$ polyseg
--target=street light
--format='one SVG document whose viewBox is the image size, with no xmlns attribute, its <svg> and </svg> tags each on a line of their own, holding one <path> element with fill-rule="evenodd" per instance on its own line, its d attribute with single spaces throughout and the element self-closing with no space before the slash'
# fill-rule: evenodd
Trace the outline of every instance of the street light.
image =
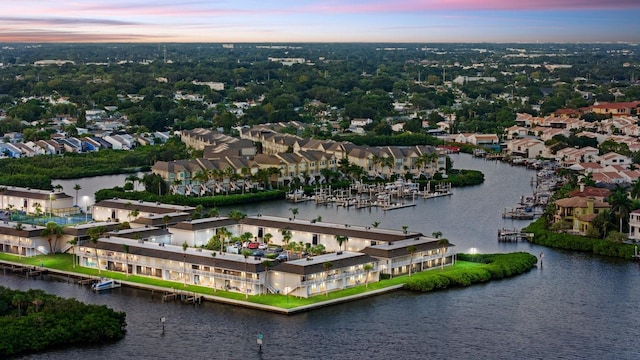
<svg viewBox="0 0 640 360">
<path fill-rule="evenodd" d="M 85 223 L 89 222 L 88 221 L 88 205 L 89 197 L 87 196 L 83 196 L 83 200 L 85 216 Z"/>
</svg>

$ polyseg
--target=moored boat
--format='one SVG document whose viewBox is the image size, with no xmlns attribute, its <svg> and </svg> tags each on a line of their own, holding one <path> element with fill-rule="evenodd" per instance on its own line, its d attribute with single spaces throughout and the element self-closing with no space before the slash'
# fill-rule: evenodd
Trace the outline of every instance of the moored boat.
<svg viewBox="0 0 640 360">
<path fill-rule="evenodd" d="M 104 278 L 97 282 L 91 285 L 92 290 L 96 291 L 100 291 L 105 290 L 116 288 L 121 286 L 121 284 L 113 279 L 108 279 Z"/>
</svg>

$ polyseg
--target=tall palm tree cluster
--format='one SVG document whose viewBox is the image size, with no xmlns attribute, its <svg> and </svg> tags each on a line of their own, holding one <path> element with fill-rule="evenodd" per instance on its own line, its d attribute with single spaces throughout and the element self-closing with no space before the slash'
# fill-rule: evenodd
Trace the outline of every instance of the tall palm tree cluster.
<svg viewBox="0 0 640 360">
<path fill-rule="evenodd" d="M 170 184 L 170 188 L 173 193 L 183 193 L 186 195 L 190 195 L 194 194 L 200 196 L 219 194 L 239 193 L 243 193 L 257 187 L 267 188 L 271 187 L 273 178 L 277 178 L 280 174 L 280 169 L 274 167 L 258 169 L 255 174 L 251 174 L 249 168 L 244 167 L 240 169 L 240 174 L 232 167 L 228 166 L 222 169 L 204 169 L 197 172 L 193 175 L 191 184 L 184 184 L 184 179 L 176 179 Z M 183 184 L 184 186 L 184 192 L 180 191 Z"/>
</svg>

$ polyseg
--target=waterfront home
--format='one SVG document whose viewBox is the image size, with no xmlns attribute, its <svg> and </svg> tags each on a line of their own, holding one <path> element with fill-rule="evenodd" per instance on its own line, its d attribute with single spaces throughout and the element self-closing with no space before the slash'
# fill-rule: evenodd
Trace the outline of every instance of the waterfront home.
<svg viewBox="0 0 640 360">
<path fill-rule="evenodd" d="M 640 208 L 639 210 L 635 210 L 629 213 L 629 231 L 628 236 L 629 240 L 636 242 L 640 241 Z"/>
<path fill-rule="evenodd" d="M 0 188 L 0 208 L 9 211 L 7 212 L 22 211 L 31 214 L 41 215 L 45 216 L 49 215 L 60 216 L 65 216 L 79 213 L 79 208 L 74 206 L 74 202 L 72 197 L 62 192 L 9 186 Z"/>
<path fill-rule="evenodd" d="M 593 197 L 582 197 L 576 196 L 574 197 L 560 199 L 555 202 L 556 210 L 554 217 L 554 222 L 559 222 L 563 221 L 569 223 L 572 231 L 584 234 L 591 227 L 591 223 L 599 213 L 610 208 L 610 205 L 606 202 L 601 200 L 597 200 Z"/>
<path fill-rule="evenodd" d="M 454 245 L 442 239 L 438 239 L 431 237 L 420 236 L 392 242 L 378 244 L 369 246 L 361 251 L 372 256 L 378 260 L 380 265 L 380 273 L 394 276 L 418 272 L 446 265 L 453 265 L 455 262 L 455 253 L 449 249 Z"/>
<path fill-rule="evenodd" d="M 194 207 L 149 202 L 114 198 L 114 199 L 100 201 L 92 206 L 92 215 L 94 220 L 99 221 L 124 221 L 124 219 L 129 219 L 148 216 L 160 215 L 163 217 L 168 216 L 169 221 L 172 217 L 168 214 L 176 214 L 181 213 L 192 214 L 195 209 Z"/>
<path fill-rule="evenodd" d="M 41 226 L 22 224 L 8 221 L 4 221 L 0 223 L 0 243 L 3 253 L 15 254 L 28 257 L 50 253 L 50 248 L 48 242 L 41 234 L 45 228 Z"/>
<path fill-rule="evenodd" d="M 279 265 L 269 272 L 268 277 L 269 286 L 276 290 L 276 292 L 287 295 L 291 295 L 305 298 L 331 291 L 339 290 L 370 282 L 377 282 L 379 278 L 378 260 L 364 253 L 340 251 L 338 252 L 315 256 L 286 262 Z M 365 268 L 367 264 L 371 265 L 370 269 Z"/>
<path fill-rule="evenodd" d="M 534 160 L 540 157 L 548 157 L 547 154 L 548 149 L 545 146 L 544 142 L 540 140 L 532 138 L 525 138 L 521 139 L 515 139 L 508 141 L 506 147 L 506 151 L 510 156 L 515 157 L 519 156 L 527 160 Z"/>
<path fill-rule="evenodd" d="M 129 274 L 152 277 L 164 280 L 197 285 L 223 290 L 245 293 L 252 295 L 266 293 L 263 259 L 251 256 L 246 257 L 242 255 L 215 252 L 198 248 L 185 248 L 175 245 L 154 243 L 141 240 L 135 240 L 114 236 L 107 238 L 100 238 L 98 242 L 79 246 L 76 254 L 79 258 L 78 263 L 82 266 L 104 270 L 117 271 Z"/>
</svg>

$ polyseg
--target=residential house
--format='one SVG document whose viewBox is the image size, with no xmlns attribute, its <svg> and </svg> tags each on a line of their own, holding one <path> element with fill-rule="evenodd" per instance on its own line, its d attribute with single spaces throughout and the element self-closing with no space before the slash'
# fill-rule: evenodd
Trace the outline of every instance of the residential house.
<svg viewBox="0 0 640 360">
<path fill-rule="evenodd" d="M 640 241 L 640 209 L 639 209 L 631 212 L 630 211 L 629 218 L 629 231 L 628 236 L 629 240 L 636 242 Z"/>
<path fill-rule="evenodd" d="M 517 139 L 509 140 L 506 146 L 506 150 L 509 155 L 513 157 L 520 157 L 526 160 L 534 160 L 540 157 L 548 157 L 548 150 L 545 146 L 544 142 L 540 140 L 532 138 L 524 138 L 522 139 Z"/>
<path fill-rule="evenodd" d="M 612 165 L 619 165 L 625 167 L 623 168 L 628 168 L 632 163 L 631 159 L 628 157 L 614 152 L 611 152 L 601 155 L 597 158 L 598 162 L 604 167 Z"/>
<path fill-rule="evenodd" d="M 554 222 L 565 221 L 571 223 L 571 230 L 583 234 L 588 230 L 591 225 L 591 223 L 599 213 L 610 208 L 610 205 L 606 202 L 601 200 L 597 200 L 593 197 L 582 197 L 576 196 L 574 197 L 560 199 L 555 201 L 556 211 L 554 218 Z"/>
</svg>

